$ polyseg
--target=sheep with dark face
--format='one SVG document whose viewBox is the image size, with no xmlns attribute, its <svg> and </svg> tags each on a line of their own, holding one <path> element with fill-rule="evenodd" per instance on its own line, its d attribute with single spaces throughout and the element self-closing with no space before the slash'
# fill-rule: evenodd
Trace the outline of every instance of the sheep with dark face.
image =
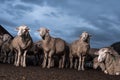
<svg viewBox="0 0 120 80">
<path fill-rule="evenodd" d="M 40 34 L 40 36 L 41 36 L 43 40 L 42 41 L 42 45 L 44 52 L 44 58 L 42 67 L 45 68 L 46 66 L 46 64 L 48 69 L 49 68 L 52 66 L 53 62 L 53 58 L 51 58 L 55 55 L 56 55 L 62 58 L 59 62 L 59 68 L 63 68 L 64 67 L 65 55 L 65 41 L 59 38 L 54 38 L 50 36 L 49 31 L 47 28 L 40 28 L 40 30 L 38 30 Z M 48 65 L 45 63 L 47 63 L 47 59 L 48 61 Z"/>
<path fill-rule="evenodd" d="M 16 54 L 15 55 L 15 60 L 14 64 L 15 66 L 19 66 L 21 63 L 21 66 L 26 67 L 26 54 L 28 50 L 32 45 L 33 42 L 31 37 L 29 33 L 29 28 L 27 26 L 23 25 L 24 26 L 21 26 L 17 28 L 18 32 L 17 36 L 13 39 L 11 44 L 13 48 L 13 50 L 14 50 Z"/>
<path fill-rule="evenodd" d="M 28 55 L 31 59 L 34 65 L 37 65 L 42 63 L 43 59 L 43 52 L 42 45 L 42 41 L 36 41 L 38 42 L 34 42 L 32 47 L 30 48 L 29 49 L 27 53 Z"/>
<path fill-rule="evenodd" d="M 94 58 L 96 58 L 98 56 L 97 51 L 100 49 L 94 48 L 90 48 L 87 56 L 86 55 L 85 64 L 86 62 L 85 66 L 87 67 L 91 67 L 92 68 L 93 67 L 93 63 L 92 63 Z"/>
<path fill-rule="evenodd" d="M 35 47 L 35 50 L 36 56 L 35 56 L 38 62 L 39 65 L 39 63 L 42 64 L 43 60 L 43 56 L 44 54 L 42 46 L 42 40 L 41 40 L 37 42 L 35 42 L 36 49 Z"/>
<path fill-rule="evenodd" d="M 89 44 L 90 38 L 90 36 L 87 32 L 83 32 L 80 37 L 80 39 L 73 42 L 70 47 L 70 68 L 72 68 L 73 64 L 73 57 L 78 57 L 79 60 L 77 61 L 79 62 L 78 65 L 78 70 L 84 70 L 84 61 L 87 54 L 90 48 L 90 42 Z"/>
<path fill-rule="evenodd" d="M 98 53 L 97 53 L 99 49 L 97 48 L 90 48 L 88 54 L 91 58 L 96 58 L 94 57 L 98 56 Z"/>
<path fill-rule="evenodd" d="M 120 55 L 117 54 L 112 52 L 109 48 L 101 48 L 98 52 L 99 56 L 98 57 L 98 62 L 101 63 L 99 62 L 104 62 L 105 64 L 105 68 L 106 68 L 105 72 L 106 74 L 115 75 L 120 75 Z"/>
</svg>

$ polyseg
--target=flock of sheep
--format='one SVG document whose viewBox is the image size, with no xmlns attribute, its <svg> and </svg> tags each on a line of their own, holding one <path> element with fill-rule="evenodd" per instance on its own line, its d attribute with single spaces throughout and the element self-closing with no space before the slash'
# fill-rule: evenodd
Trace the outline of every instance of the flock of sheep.
<svg viewBox="0 0 120 80">
<path fill-rule="evenodd" d="M 35 58 L 41 60 L 42 62 L 42 68 L 46 68 L 44 67 L 50 68 L 55 66 L 56 58 L 54 57 L 57 57 L 58 62 L 58 67 L 61 68 L 67 67 L 74 68 L 78 70 L 85 70 L 84 65 L 85 67 L 86 61 L 89 57 L 92 57 L 93 67 L 95 69 L 97 69 L 99 66 L 103 72 L 104 70 L 104 73 L 112 75 L 120 75 L 120 55 L 111 47 L 106 47 L 99 49 L 94 49 L 90 48 L 90 39 L 91 35 L 89 33 L 85 32 L 83 32 L 80 36 L 79 40 L 77 40 L 73 42 L 70 44 L 66 43 L 63 39 L 59 38 L 55 38 L 50 35 L 49 33 L 49 29 L 45 28 L 44 27 L 39 29 L 38 31 L 42 39 L 42 40 L 35 43 L 33 43 L 32 39 L 29 33 L 29 29 L 27 26 L 23 25 L 24 26 L 18 26 L 20 27 L 16 28 L 18 32 L 16 37 L 12 38 L 10 35 L 6 34 L 0 35 L 0 51 L 1 49 L 0 56 L 0 60 L 4 63 L 10 63 L 14 62 L 15 67 L 16 66 L 19 66 L 26 67 L 26 55 L 31 53 L 32 51 L 35 56 Z"/>
</svg>

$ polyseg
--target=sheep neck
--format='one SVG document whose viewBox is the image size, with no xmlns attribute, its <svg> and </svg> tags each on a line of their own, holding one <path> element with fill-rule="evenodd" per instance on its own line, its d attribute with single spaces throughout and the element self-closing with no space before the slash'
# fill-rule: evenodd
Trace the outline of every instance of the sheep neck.
<svg viewBox="0 0 120 80">
<path fill-rule="evenodd" d="M 113 62 L 114 61 L 114 57 L 112 55 L 108 54 L 106 56 L 105 63 L 106 67 L 109 67 Z"/>
<path fill-rule="evenodd" d="M 89 38 L 85 38 L 87 39 L 83 41 L 81 36 L 79 40 L 81 43 L 81 41 L 84 42 L 89 43 L 90 42 L 90 38 L 88 37 Z"/>
<path fill-rule="evenodd" d="M 9 39 L 4 42 L 5 43 L 6 43 L 10 44 L 12 40 L 10 37 Z"/>
<path fill-rule="evenodd" d="M 31 38 L 29 32 L 26 32 L 25 34 L 21 36 L 22 40 L 22 41 L 26 46 L 28 42 Z"/>
<path fill-rule="evenodd" d="M 48 43 L 51 39 L 51 37 L 49 33 L 48 32 L 45 36 L 45 39 L 43 41 Z"/>
</svg>

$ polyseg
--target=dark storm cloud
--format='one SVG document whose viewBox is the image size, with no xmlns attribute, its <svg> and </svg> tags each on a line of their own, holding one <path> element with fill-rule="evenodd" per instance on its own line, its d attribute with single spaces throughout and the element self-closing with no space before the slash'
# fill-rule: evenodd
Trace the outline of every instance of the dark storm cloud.
<svg viewBox="0 0 120 80">
<path fill-rule="evenodd" d="M 32 11 L 32 7 L 19 4 L 13 5 L 11 4 L 7 4 L 7 8 L 8 6 L 9 8 L 10 9 L 6 8 L 5 11 L 12 16 L 21 16 L 22 17 L 25 12 L 31 12 Z"/>
<path fill-rule="evenodd" d="M 66 3 L 67 5 L 67 0 L 20 0 L 23 2 L 27 3 L 34 4 L 42 6 L 45 4 L 49 5 L 50 6 L 61 6 L 59 5 L 64 6 Z"/>
<path fill-rule="evenodd" d="M 101 47 L 111 45 L 113 42 L 120 41 L 119 36 L 120 38 L 120 28 L 119 30 L 120 24 L 120 5 L 119 7 L 120 0 L 2 0 L 4 1 L 0 1 L 0 8 L 1 6 L 0 13 L 0 24 L 2 24 L 6 26 L 18 26 L 24 24 L 24 23 L 30 27 L 31 31 L 32 32 L 30 32 L 34 40 L 37 39 L 37 40 L 40 39 L 39 34 L 36 32 L 35 31 L 41 27 L 39 26 L 44 26 L 50 29 L 50 34 L 55 37 L 60 37 L 70 43 L 75 40 L 78 39 L 82 32 L 85 31 L 89 32 L 92 36 L 91 41 L 91 46 L 94 47 Z M 13 34 L 13 31 L 11 31 L 12 29 L 7 27 L 12 34 Z"/>
<path fill-rule="evenodd" d="M 34 4 L 43 5 L 44 1 L 45 0 L 21 0 L 22 2 Z"/>
<path fill-rule="evenodd" d="M 16 24 L 11 21 L 10 22 L 8 18 L 8 20 L 0 18 L 0 21 L 1 25 L 5 26 L 3 25 L 8 26 L 16 26 Z"/>
<path fill-rule="evenodd" d="M 17 5 L 15 5 L 14 8 L 18 10 L 31 11 L 32 11 L 32 7 L 19 4 Z"/>
<path fill-rule="evenodd" d="M 45 16 L 54 17 L 59 17 L 56 13 L 52 12 L 48 14 L 44 14 Z"/>
<path fill-rule="evenodd" d="M 11 0 L 0 0 L 0 3 L 4 3 L 9 1 Z"/>
</svg>

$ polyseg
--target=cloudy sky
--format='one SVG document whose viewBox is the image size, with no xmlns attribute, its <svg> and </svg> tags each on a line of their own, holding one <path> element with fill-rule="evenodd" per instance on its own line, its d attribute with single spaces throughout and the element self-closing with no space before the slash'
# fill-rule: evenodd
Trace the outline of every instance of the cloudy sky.
<svg viewBox="0 0 120 80">
<path fill-rule="evenodd" d="M 101 47 L 108 46 L 115 42 L 120 41 L 120 0 L 0 0 L 0 24 L 6 29 L 13 35 L 15 36 L 17 32 L 16 33 L 15 28 L 19 26 L 24 24 L 28 26 L 31 30 L 31 32 L 30 33 L 33 38 L 34 41 L 37 41 L 41 39 L 37 31 L 36 30 L 43 26 L 49 29 L 50 30 L 50 34 L 54 37 L 60 37 L 65 40 L 69 43 L 73 42 L 74 40 L 79 39 L 79 37 L 83 31 L 86 31 L 92 35 L 91 42 L 91 47 L 97 47 L 97 48 Z"/>
</svg>

